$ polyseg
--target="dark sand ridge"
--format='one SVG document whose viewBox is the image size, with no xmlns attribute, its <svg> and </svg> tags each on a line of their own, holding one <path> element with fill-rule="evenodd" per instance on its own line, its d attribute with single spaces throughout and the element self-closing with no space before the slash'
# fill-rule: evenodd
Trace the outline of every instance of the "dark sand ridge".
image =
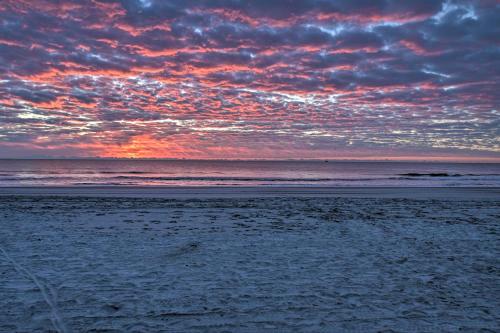
<svg viewBox="0 0 500 333">
<path fill-rule="evenodd" d="M 496 187 L 485 188 L 481 187 L 437 187 L 433 188 L 427 187 L 294 187 L 182 187 L 149 186 L 145 187 L 109 186 L 103 187 L 82 186 L 78 187 L 0 187 L 0 195 L 24 195 L 60 196 L 109 197 L 135 197 L 180 199 L 225 198 L 299 197 L 334 197 L 357 198 L 394 198 L 452 200 L 500 200 L 500 188 Z"/>
</svg>

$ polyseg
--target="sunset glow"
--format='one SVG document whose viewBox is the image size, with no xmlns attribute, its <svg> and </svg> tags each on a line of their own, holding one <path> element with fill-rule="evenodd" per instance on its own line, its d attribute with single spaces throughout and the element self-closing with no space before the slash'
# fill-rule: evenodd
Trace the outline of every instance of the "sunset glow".
<svg viewBox="0 0 500 333">
<path fill-rule="evenodd" d="M 7 0 L 0 2 L 0 157 L 103 157 L 158 158 L 369 159 L 500 160 L 500 6 L 497 1 L 367 1 L 287 0 L 247 1 L 222 0 L 190 1 L 121 0 L 37 1 Z"/>
</svg>

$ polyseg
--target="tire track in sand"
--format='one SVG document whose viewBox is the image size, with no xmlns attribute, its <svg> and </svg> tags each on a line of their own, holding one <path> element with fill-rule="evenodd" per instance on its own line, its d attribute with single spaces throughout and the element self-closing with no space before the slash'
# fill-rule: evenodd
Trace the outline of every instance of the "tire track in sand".
<svg viewBox="0 0 500 333">
<path fill-rule="evenodd" d="M 4 249 L 0 247 L 0 251 L 8 262 L 9 261 L 19 273 L 30 279 L 37 286 L 41 293 L 45 301 L 51 309 L 51 315 L 50 317 L 52 324 L 57 332 L 62 333 L 66 333 L 67 330 L 61 316 L 60 315 L 57 307 L 55 291 L 52 289 L 50 285 L 46 285 L 42 282 L 34 275 L 30 271 L 23 267 L 7 253 Z"/>
</svg>

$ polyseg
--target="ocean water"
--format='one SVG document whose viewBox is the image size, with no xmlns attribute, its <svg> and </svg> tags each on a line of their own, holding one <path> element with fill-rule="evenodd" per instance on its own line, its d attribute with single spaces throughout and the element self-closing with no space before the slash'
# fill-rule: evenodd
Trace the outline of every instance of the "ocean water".
<svg viewBox="0 0 500 333">
<path fill-rule="evenodd" d="M 487 187 L 500 186 L 500 163 L 460 163 L 394 162 L 272 161 L 228 161 L 186 160 L 129 160 L 107 159 L 71 160 L 20 160 L 0 159 L 0 187 L 45 186 L 229 186 L 434 186 L 441 187 L 445 186 L 460 187 L 474 186 Z"/>
</svg>

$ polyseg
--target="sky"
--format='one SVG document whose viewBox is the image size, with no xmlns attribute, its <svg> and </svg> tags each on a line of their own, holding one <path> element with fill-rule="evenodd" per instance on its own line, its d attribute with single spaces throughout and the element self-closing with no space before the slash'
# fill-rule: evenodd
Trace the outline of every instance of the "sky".
<svg viewBox="0 0 500 333">
<path fill-rule="evenodd" d="M 274 159 L 371 159 L 500 161 L 500 2 L 495 0 L 472 1 L 332 0 L 156 0 L 80 0 L 76 1 L 2 0 L 0 4 L 0 158 L 79 157 Z"/>
</svg>

